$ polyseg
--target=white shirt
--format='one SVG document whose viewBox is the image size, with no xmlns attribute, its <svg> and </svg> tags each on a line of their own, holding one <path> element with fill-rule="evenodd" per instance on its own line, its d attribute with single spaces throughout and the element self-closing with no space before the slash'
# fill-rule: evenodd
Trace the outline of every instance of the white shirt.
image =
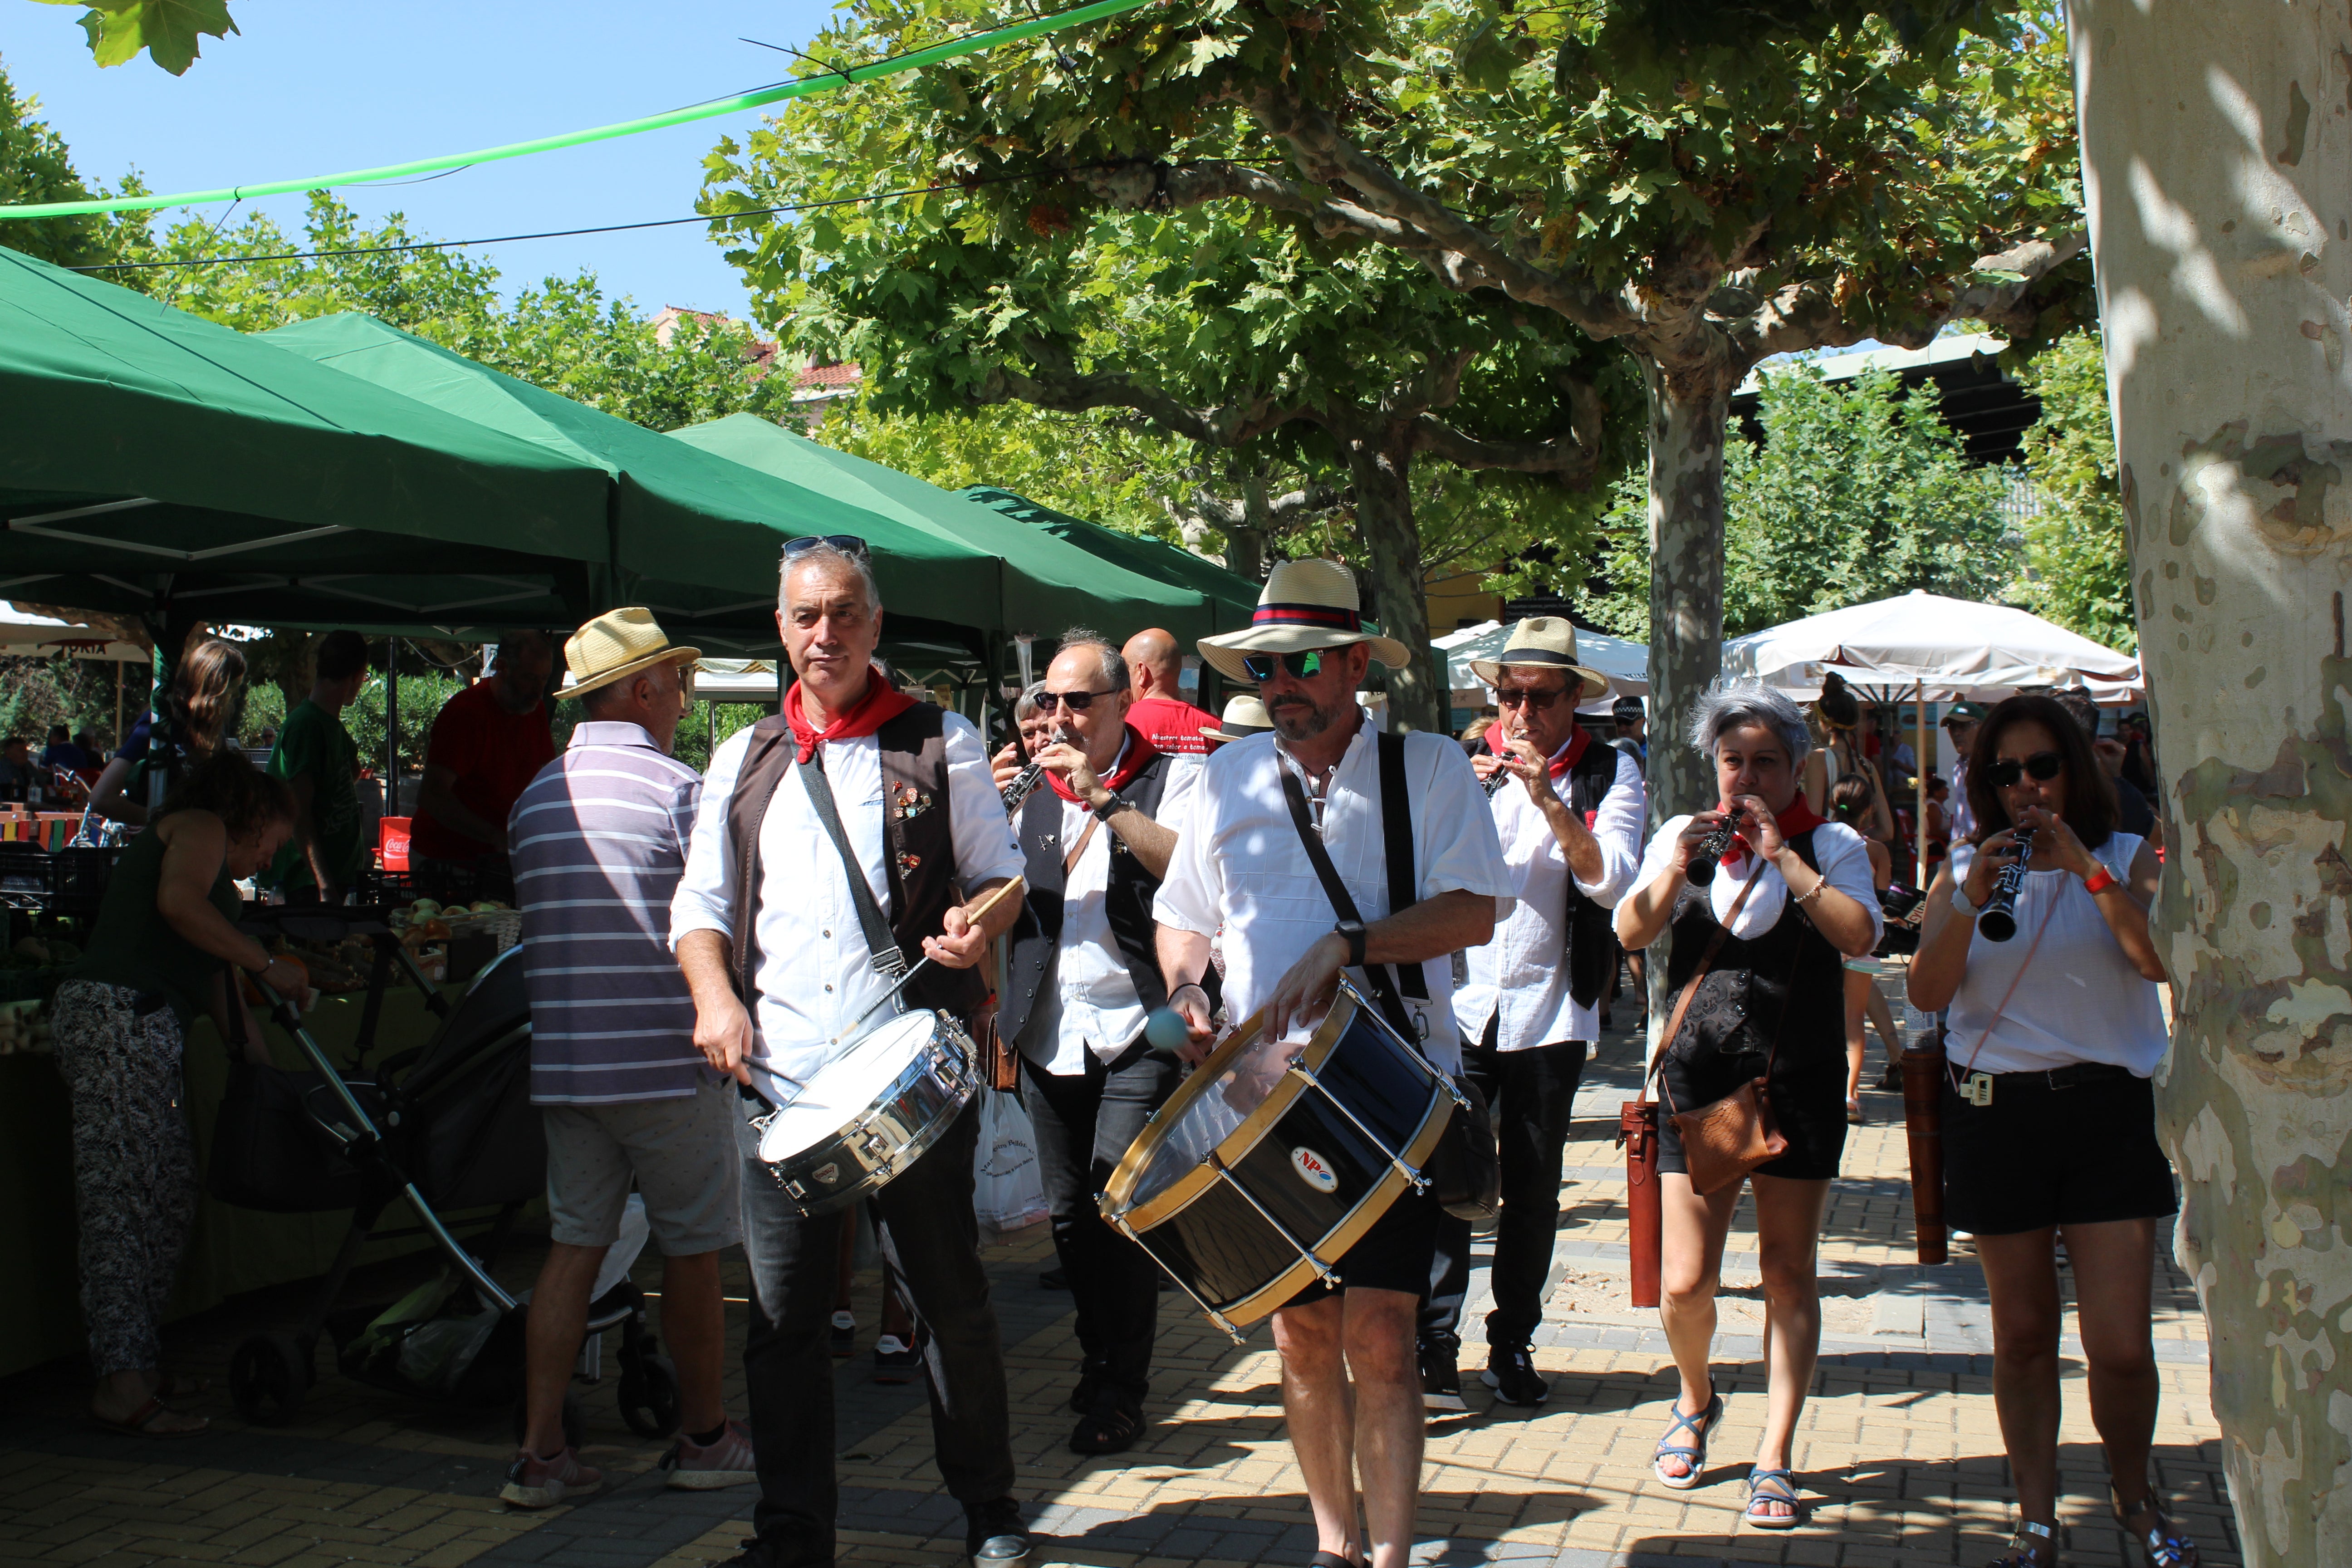
<svg viewBox="0 0 2352 1568">
<path fill-rule="evenodd" d="M 1858 901 L 1869 915 L 1874 948 L 1883 933 L 1884 918 L 1875 889 L 1865 842 L 1854 829 L 1842 823 L 1825 823 L 1814 831 L 1811 840 L 1821 872 L 1833 889 Z M 1760 937 L 1778 922 L 1790 892 L 1778 867 L 1767 861 L 1737 921 L 1731 924 L 1731 935 L 1744 941 Z M 1672 868 L 1678 839 L 1690 822 L 1689 814 L 1670 818 L 1653 835 L 1633 886 L 1644 887 Z M 1725 921 L 1757 862 L 1743 850 L 1735 863 L 1721 867 L 1708 891 L 1716 921 Z"/>
<path fill-rule="evenodd" d="M 793 1102 L 798 1086 L 833 1054 L 830 1042 L 885 994 L 891 983 L 873 969 L 840 856 L 817 817 L 797 771 L 779 784 L 761 825 L 755 938 L 758 949 L 751 1060 L 755 1084 L 779 1108 Z M 751 733 L 748 728 L 721 745 L 707 775 L 684 873 L 671 906 L 671 948 L 691 931 L 712 930 L 730 940 L 739 857 L 727 853 L 728 810 Z M 957 879 L 967 889 L 1024 870 L 977 731 L 971 721 L 952 712 L 944 715 L 944 737 Z M 845 836 L 886 919 L 889 911 L 878 739 L 872 735 L 825 742 L 822 758 Z"/>
<path fill-rule="evenodd" d="M 1598 1040 L 1598 1007 L 1579 1005 L 1570 995 L 1567 961 L 1567 889 L 1571 879 L 1583 897 L 1612 909 L 1632 887 L 1639 861 L 1647 796 L 1641 768 L 1633 758 L 1619 751 L 1613 780 L 1590 826 L 1603 860 L 1600 879 L 1591 882 L 1573 877 L 1558 837 L 1523 784 L 1515 780 L 1500 788 L 1490 803 L 1506 865 L 1514 879 L 1516 904 L 1489 943 L 1467 951 L 1467 983 L 1454 994 L 1454 1006 L 1466 1042 L 1477 1043 L 1499 1008 L 1496 1047 L 1507 1052 L 1572 1040 Z M 1554 781 L 1566 801 L 1566 777 Z"/>
<path fill-rule="evenodd" d="M 1972 934 L 1965 973 L 1949 1006 L 1947 1056 L 1952 1070 L 1996 1073 L 2052 1068 L 2086 1061 L 2121 1065 L 2140 1078 L 2152 1077 L 2168 1044 L 2156 984 L 2135 970 L 2081 879 L 2061 868 L 2032 869 L 2032 862 L 2016 902 L 2017 933 L 2007 942 L 1988 942 L 1979 929 Z M 2142 838 L 2118 831 L 2092 854 L 2117 879 L 2126 879 Z M 1964 880 L 1977 851 L 1973 844 L 1952 846 L 1952 875 Z"/>
<path fill-rule="evenodd" d="M 1088 1050 L 1107 1061 L 1121 1053 L 1141 1032 L 1147 1014 L 1108 921 L 1106 905 L 1114 830 L 1107 822 L 1096 826 L 1076 863 L 1066 873 L 1060 931 L 1041 994 L 1018 1041 L 1024 1056 L 1055 1076 L 1083 1073 Z M 1204 758 L 1171 756 L 1155 820 L 1174 827 L 1184 822 Z M 1062 801 L 1056 852 L 1064 856 L 1095 821 L 1084 802 Z M 1129 742 L 1123 744 L 1111 773 L 1124 762 Z"/>
<path fill-rule="evenodd" d="M 1223 931 L 1225 1003 L 1237 1022 L 1257 1010 L 1281 977 L 1338 920 L 1295 828 L 1280 782 L 1284 770 L 1300 771 L 1270 734 L 1223 745 L 1209 757 L 1155 908 L 1159 923 L 1205 935 Z M 1494 896 L 1498 921 L 1510 913 L 1513 886 L 1479 783 L 1459 743 L 1442 734 L 1417 732 L 1403 736 L 1405 768 L 1412 814 L 1417 902 L 1450 890 Z M 1374 724 L 1360 709 L 1360 722 L 1328 782 L 1320 834 L 1334 866 L 1367 924 L 1390 915 Z M 1421 964 L 1428 998 L 1406 998 L 1429 1061 L 1448 1074 L 1459 1071 L 1459 1039 L 1451 1005 L 1452 954 L 1439 954 Z M 1370 996 L 1361 971 L 1350 971 L 1353 982 Z"/>
</svg>

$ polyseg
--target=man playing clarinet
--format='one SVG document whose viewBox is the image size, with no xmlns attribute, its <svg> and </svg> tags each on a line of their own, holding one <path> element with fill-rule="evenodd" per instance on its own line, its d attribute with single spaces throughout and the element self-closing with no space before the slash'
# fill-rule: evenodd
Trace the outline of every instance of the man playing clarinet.
<svg viewBox="0 0 2352 1568">
<path fill-rule="evenodd" d="M 743 1358 L 761 1496 L 752 1516 L 757 1537 L 734 1562 L 751 1568 L 831 1568 L 835 1541 L 834 1373 L 828 1342 L 846 1209 L 803 1218 L 759 1156 L 758 1121 L 796 1100 L 846 1032 L 887 996 L 901 964 L 931 960 L 905 987 L 906 1004 L 968 1019 L 984 998 L 977 966 L 988 941 L 1011 925 L 1020 902 L 1007 895 L 975 921 L 957 898 L 959 882 L 974 907 L 1022 870 L 977 730 L 966 719 L 898 693 L 873 663 L 883 614 L 862 541 L 834 535 L 786 543 L 778 622 L 797 679 L 779 715 L 731 738 L 714 756 L 671 915 L 672 942 L 696 1003 L 695 1046 L 742 1087 L 736 1135 L 752 1314 Z M 967 1550 L 982 1568 L 1024 1563 L 1030 1546 L 1014 1498 L 1006 1378 L 998 1326 L 978 1251 L 973 1170 L 980 1107 L 975 1100 L 935 1144 L 874 1196 L 883 1247 L 912 1309 L 930 1401 L 937 1465 L 967 1519 Z"/>
<path fill-rule="evenodd" d="M 1018 1046 L 1058 1259 L 1074 1297 L 1082 1367 L 1069 1406 L 1079 1418 L 1068 1445 L 1077 1454 L 1109 1454 L 1129 1448 L 1140 1432 L 1157 1324 L 1159 1270 L 1147 1253 L 1100 1218 L 1096 1201 L 1118 1162 L 1176 1084 L 1177 1064 L 1144 1038 L 1146 1014 L 1167 1000 L 1154 950 L 1153 904 L 1201 760 L 1163 754 L 1126 721 L 1132 686 L 1122 653 L 1091 630 L 1065 631 L 1037 700 L 1060 734 L 1038 749 L 1047 786 L 1027 795 L 1015 818 L 1026 866 L 1025 909 L 1013 932 L 997 1026 Z M 1000 785 L 1015 773 L 1007 758 L 998 764 Z"/>
<path fill-rule="evenodd" d="M 1442 731 L 1381 736 L 1355 696 L 1371 658 L 1400 669 L 1411 658 L 1404 646 L 1363 626 L 1353 574 L 1338 563 L 1311 559 L 1276 566 L 1248 629 L 1202 640 L 1201 654 L 1230 679 L 1256 684 L 1276 736 L 1222 748 L 1209 758 L 1156 906 L 1161 970 L 1196 1054 L 1210 1037 L 1210 1001 L 1201 988 L 1212 936 L 1222 925 L 1229 1016 L 1240 1020 L 1262 1010 L 1267 1038 L 1291 1037 L 1324 1015 L 1344 970 L 1441 1072 L 1457 1071 L 1460 1042 L 1451 1008 L 1451 952 L 1487 942 L 1511 890 L 1491 818 L 1463 750 Z M 1339 1288 L 1317 1280 L 1274 1314 L 1286 1421 L 1318 1532 L 1315 1568 L 1349 1568 L 1364 1561 L 1362 1530 L 1368 1525 L 1372 1568 L 1403 1568 L 1412 1545 L 1425 1426 L 1413 1347 L 1418 1302 L 1427 1289 L 1442 1210 L 1433 1193 L 1405 1191 L 1335 1263 Z M 1302 835 L 1315 833 L 1358 919 L 1341 918 Z M 1390 824 L 1411 871 L 1389 865 Z M 1391 869 L 1416 896 L 1391 900 Z"/>
</svg>

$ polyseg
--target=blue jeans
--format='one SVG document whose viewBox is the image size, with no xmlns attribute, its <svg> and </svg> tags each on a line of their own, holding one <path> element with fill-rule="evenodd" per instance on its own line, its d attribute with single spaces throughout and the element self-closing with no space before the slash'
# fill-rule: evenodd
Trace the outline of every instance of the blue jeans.
<svg viewBox="0 0 2352 1568">
<path fill-rule="evenodd" d="M 780 1568 L 832 1568 L 838 1493 L 835 1473 L 835 1366 L 829 1350 L 830 1317 L 835 1300 L 841 1231 L 854 1209 L 807 1219 L 793 1215 L 767 1166 L 756 1158 L 757 1135 L 748 1124 L 765 1106 L 747 1097 L 738 1124 L 743 1237 L 752 1281 L 751 1322 L 743 1355 L 761 1493 L 752 1515 L 755 1531 Z M 988 1280 L 980 1261 L 972 1186 L 980 1108 L 974 1102 L 930 1150 L 873 1197 L 885 1256 L 897 1273 L 916 1323 L 931 1412 L 936 1460 L 951 1497 L 970 1507 L 1009 1496 L 1014 1478 L 1003 1355 Z"/>
</svg>

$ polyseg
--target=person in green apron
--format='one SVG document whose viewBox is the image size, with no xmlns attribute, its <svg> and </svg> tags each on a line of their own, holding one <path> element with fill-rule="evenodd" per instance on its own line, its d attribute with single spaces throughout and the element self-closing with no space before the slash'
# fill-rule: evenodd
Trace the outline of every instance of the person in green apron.
<svg viewBox="0 0 2352 1568">
<path fill-rule="evenodd" d="M 197 1204 L 199 1183 L 182 1095 L 182 1058 L 187 1026 L 200 1008 L 226 1026 L 227 1007 L 245 1005 L 225 983 L 230 965 L 260 977 L 281 994 L 307 1001 L 304 972 L 236 928 L 241 902 L 235 883 L 263 868 L 291 834 L 295 805 L 285 782 L 267 776 L 237 752 L 225 749 L 192 764 L 115 865 L 86 952 L 60 981 L 53 1005 L 56 1057 L 71 1098 L 81 1302 L 98 1384 L 90 1409 L 101 1425 L 144 1436 L 179 1436 L 204 1429 L 206 1421 L 172 1409 L 164 1401 L 175 1390 L 162 1372 L 158 1325 Z M 247 1015 L 247 1057 L 266 1063 L 267 1050 Z"/>
</svg>

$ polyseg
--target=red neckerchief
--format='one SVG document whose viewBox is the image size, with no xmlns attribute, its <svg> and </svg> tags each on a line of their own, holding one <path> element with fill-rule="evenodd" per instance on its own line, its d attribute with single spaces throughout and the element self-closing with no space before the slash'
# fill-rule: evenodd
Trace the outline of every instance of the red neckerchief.
<svg viewBox="0 0 2352 1568">
<path fill-rule="evenodd" d="M 835 717 L 821 732 L 805 720 L 802 704 L 802 686 L 797 680 L 787 693 L 782 709 L 798 748 L 798 761 L 805 765 L 814 757 L 817 745 L 827 741 L 858 738 L 874 733 L 880 726 L 916 705 L 916 700 L 892 688 L 879 668 L 870 668 L 866 693 L 848 710 Z"/>
<path fill-rule="evenodd" d="M 1827 819 L 1814 813 L 1801 792 L 1786 808 L 1773 815 L 1785 843 L 1825 823 Z M 1744 837 L 1735 836 L 1733 847 L 1721 858 L 1721 864 L 1727 868 L 1751 851 Z"/>
<path fill-rule="evenodd" d="M 1555 780 L 1563 776 L 1578 761 L 1591 743 L 1590 732 L 1579 724 L 1574 726 L 1572 738 L 1549 765 L 1549 776 Z M 1491 752 L 1498 757 L 1513 756 L 1502 723 L 1499 720 L 1486 732 L 1486 741 Z"/>
<path fill-rule="evenodd" d="M 1112 774 L 1100 780 L 1105 788 L 1115 794 L 1122 788 L 1160 754 L 1147 737 L 1131 723 L 1124 727 L 1127 739 L 1122 759 Z M 1082 805 L 1081 798 L 1070 787 L 1061 773 L 1049 769 L 1045 773 L 1045 781 L 1063 801 Z"/>
</svg>

